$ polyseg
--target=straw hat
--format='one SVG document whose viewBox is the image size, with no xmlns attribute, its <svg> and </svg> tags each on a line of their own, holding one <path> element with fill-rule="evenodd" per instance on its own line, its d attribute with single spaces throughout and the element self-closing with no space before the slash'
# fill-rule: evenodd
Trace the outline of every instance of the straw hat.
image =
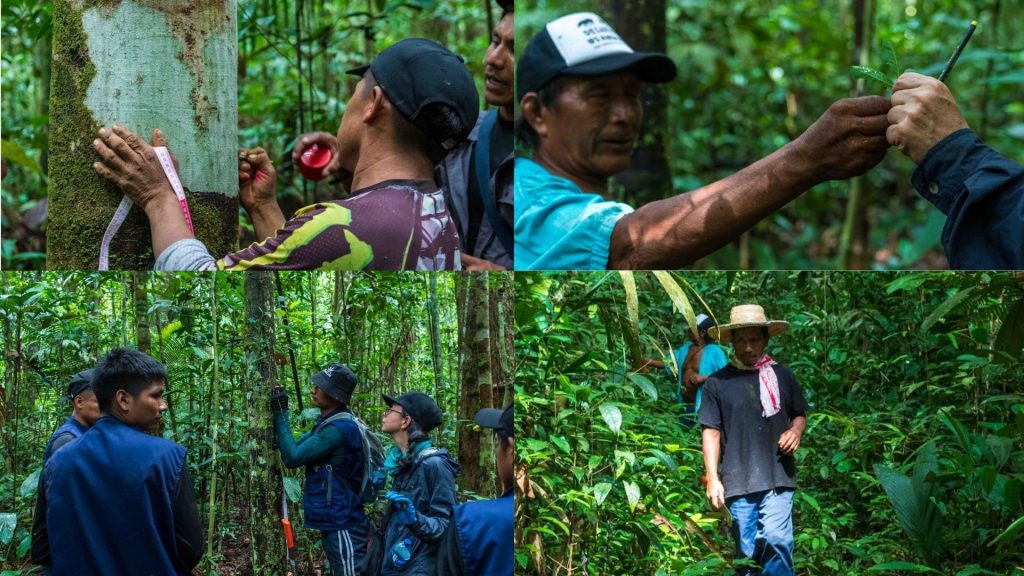
<svg viewBox="0 0 1024 576">
<path fill-rule="evenodd" d="M 731 332 L 736 329 L 761 326 L 767 327 L 769 336 L 773 336 L 788 331 L 789 323 L 785 321 L 767 319 L 763 307 L 759 305 L 740 305 L 732 308 L 730 314 L 730 323 L 720 326 L 709 329 L 709 335 L 722 343 L 729 343 L 731 339 Z"/>
</svg>

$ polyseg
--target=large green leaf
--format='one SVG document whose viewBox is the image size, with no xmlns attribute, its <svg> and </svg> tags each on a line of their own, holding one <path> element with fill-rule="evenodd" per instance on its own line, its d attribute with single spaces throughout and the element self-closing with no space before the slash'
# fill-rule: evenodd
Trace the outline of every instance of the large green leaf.
<svg viewBox="0 0 1024 576">
<path fill-rule="evenodd" d="M 0 513 L 0 544 L 5 546 L 11 543 L 17 522 L 17 515 L 13 513 Z"/>
<path fill-rule="evenodd" d="M 921 331 L 926 332 L 937 322 L 978 290 L 981 287 L 974 285 L 959 291 L 951 296 L 934 309 L 924 321 L 921 325 Z"/>
<path fill-rule="evenodd" d="M 599 409 L 605 422 L 612 431 L 616 434 L 620 432 L 622 421 L 622 414 L 619 408 L 612 404 L 605 403 L 600 405 Z"/>
<path fill-rule="evenodd" d="M 1024 516 L 1021 516 L 1014 521 L 1008 528 L 994 538 L 988 545 L 991 546 L 1003 547 L 1015 541 L 1019 544 L 1021 540 L 1016 536 L 1024 530 Z"/>
<path fill-rule="evenodd" d="M 0 140 L 0 155 L 11 162 L 25 167 L 36 173 L 45 179 L 45 175 L 37 162 L 27 154 L 25 150 L 19 145 L 13 142 L 6 140 Z"/>
<path fill-rule="evenodd" d="M 933 484 L 927 480 L 929 473 L 935 469 L 935 453 L 934 444 L 930 442 L 920 453 L 913 480 L 905 475 L 886 466 L 875 465 L 874 470 L 893 507 L 901 526 L 909 537 L 915 548 L 929 566 L 938 567 L 942 548 L 942 512 L 931 498 Z"/>
<path fill-rule="evenodd" d="M 1002 326 L 996 336 L 993 349 L 1005 353 L 995 355 L 997 363 L 1010 364 L 1016 362 L 1024 348 L 1024 298 L 1013 304 L 1009 312 L 1003 320 Z"/>
<path fill-rule="evenodd" d="M 638 373 L 629 373 L 627 378 L 642 389 L 652 401 L 657 400 L 658 394 L 655 386 L 650 379 L 643 375 Z"/>
<path fill-rule="evenodd" d="M 640 489 L 638 485 L 627 480 L 624 484 L 627 497 L 631 510 L 634 510 L 641 497 Z"/>
<path fill-rule="evenodd" d="M 612 488 L 612 483 L 602 482 L 604 483 L 599 483 L 594 486 L 594 493 L 597 505 L 600 505 L 604 502 L 610 492 Z"/>
<path fill-rule="evenodd" d="M 42 471 L 41 467 L 33 471 L 23 482 L 20 487 L 19 492 L 22 498 L 29 498 L 35 494 L 37 490 L 40 475 Z"/>
<path fill-rule="evenodd" d="M 672 302 L 675 309 L 683 315 L 692 332 L 697 333 L 697 328 L 696 317 L 689 301 L 682 289 L 669 272 L 663 271 L 654 271 L 655 276 L 659 281 Z"/>
</svg>

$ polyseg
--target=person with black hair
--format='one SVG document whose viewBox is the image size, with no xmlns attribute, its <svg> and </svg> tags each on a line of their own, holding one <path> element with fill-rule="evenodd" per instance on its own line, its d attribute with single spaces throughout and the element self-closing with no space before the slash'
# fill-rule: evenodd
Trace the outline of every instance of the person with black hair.
<svg viewBox="0 0 1024 576">
<path fill-rule="evenodd" d="M 101 415 L 91 430 L 50 457 L 41 476 L 33 529 L 33 558 L 50 563 L 52 576 L 136 576 L 144 574 L 189 575 L 205 552 L 185 447 L 145 432 L 156 427 L 166 406 L 163 396 L 167 374 L 164 366 L 146 354 L 122 347 L 108 353 L 95 367 L 92 383 Z"/>
<path fill-rule="evenodd" d="M 384 465 L 392 488 L 386 495 L 390 503 L 383 543 L 383 558 L 379 573 L 385 576 L 404 574 L 431 575 L 436 569 L 438 550 L 451 518 L 456 499 L 455 478 L 461 468 L 445 449 L 434 448 L 428 434 L 442 422 L 441 410 L 431 397 L 420 392 L 410 392 L 396 397 L 381 394 L 387 408 L 381 416 L 381 430 L 391 436 L 396 445 L 388 452 Z"/>
<path fill-rule="evenodd" d="M 878 96 L 844 99 L 835 103 L 794 141 L 734 174 L 696 190 L 679 194 L 671 191 L 671 182 L 664 185 L 671 196 L 636 208 L 614 200 L 609 187 L 610 178 L 628 169 L 643 117 L 641 84 L 670 82 L 678 75 L 674 62 L 664 53 L 635 52 L 602 18 L 590 11 L 566 15 L 547 23 L 529 43 L 517 63 L 517 95 L 523 117 L 516 134 L 530 149 L 531 156 L 515 159 L 515 266 L 516 270 L 674 269 L 691 263 L 739 237 L 745 230 L 820 182 L 857 176 L 879 163 L 886 156 L 889 100 Z"/>
<path fill-rule="evenodd" d="M 283 388 L 275 388 L 270 394 L 270 405 L 277 442 L 283 464 L 290 468 L 305 466 L 303 506 L 305 528 L 321 531 L 321 544 L 330 565 L 324 576 L 353 576 L 359 572 L 365 551 L 368 534 L 368 521 L 360 498 L 361 482 L 365 464 L 365 456 L 360 429 L 349 406 L 353 392 L 358 384 L 355 374 L 345 364 L 333 363 L 311 377 L 313 403 L 321 412 L 311 430 L 294 439 L 290 427 L 287 394 Z"/>
<path fill-rule="evenodd" d="M 348 71 L 361 78 L 345 108 L 332 149 L 335 169 L 351 174 L 350 197 L 306 206 L 287 221 L 276 200 L 276 172 L 267 153 L 262 148 L 244 149 L 239 154 L 239 200 L 251 218 L 259 242 L 216 260 L 190 230 L 153 147 L 168 145 L 161 132 L 154 130 L 152 146 L 124 127 L 102 128 L 94 146 L 100 157 L 93 169 L 114 183 L 145 212 L 150 222 L 156 270 L 338 269 L 403 270 L 452 270 L 461 268 L 458 232 L 434 178 L 434 165 L 467 138 L 479 115 L 478 93 L 463 59 L 436 42 L 419 37 L 400 41 L 381 52 L 370 64 Z"/>
<path fill-rule="evenodd" d="M 44 464 L 56 452 L 86 432 L 100 417 L 99 405 L 91 384 L 93 369 L 88 369 L 75 374 L 69 382 L 67 392 L 62 401 L 72 403 L 73 407 L 72 415 L 59 427 L 52 433 L 44 452 Z"/>
<path fill-rule="evenodd" d="M 452 151 L 438 167 L 449 208 L 458 226 L 462 249 L 462 263 L 466 270 L 497 270 L 513 268 L 513 227 L 514 99 L 514 0 L 496 0 L 503 13 L 492 33 L 484 61 L 485 101 L 498 109 L 483 112 L 465 144 Z"/>
<path fill-rule="evenodd" d="M 681 423 L 685 426 L 691 426 L 696 423 L 692 416 L 699 412 L 702 400 L 703 385 L 708 376 L 725 366 L 728 361 L 726 354 L 708 331 L 716 325 L 713 319 L 703 313 L 696 316 L 697 332 L 689 331 L 689 340 L 673 352 L 673 365 L 660 360 L 648 360 L 646 365 L 664 368 L 667 376 L 675 380 L 677 384 L 677 401 L 683 408 Z"/>
<path fill-rule="evenodd" d="M 44 466 L 52 455 L 84 434 L 88 429 L 92 427 L 100 416 L 99 408 L 96 396 L 91 386 L 93 370 L 88 369 L 75 374 L 68 383 L 67 394 L 61 398 L 60 402 L 69 402 L 73 404 L 73 411 L 71 416 L 59 427 L 52 434 L 44 450 Z M 39 546 L 32 546 L 32 563 L 43 565 L 43 571 L 47 576 L 51 575 L 50 566 L 48 541 L 45 538 L 38 542 Z"/>
<path fill-rule="evenodd" d="M 699 418 L 702 429 L 702 449 L 707 476 L 706 496 L 713 509 L 727 507 L 734 522 L 733 530 L 737 559 L 753 559 L 761 570 L 743 569 L 736 573 L 743 576 L 794 576 L 792 500 L 797 486 L 795 454 L 805 430 L 808 406 L 794 373 L 765 352 L 769 338 L 788 331 L 788 322 L 768 319 L 762 306 L 749 304 L 732 307 L 729 324 L 710 328 L 709 334 L 723 343 L 731 343 L 734 351 L 731 362 L 707 378 Z"/>
<path fill-rule="evenodd" d="M 479 410 L 473 419 L 479 426 L 494 430 L 497 436 L 496 470 L 503 489 L 502 497 L 496 499 L 472 501 L 456 506 L 439 553 L 437 576 L 513 576 L 514 565 L 514 405 L 510 404 L 503 410 L 488 408 Z"/>
</svg>

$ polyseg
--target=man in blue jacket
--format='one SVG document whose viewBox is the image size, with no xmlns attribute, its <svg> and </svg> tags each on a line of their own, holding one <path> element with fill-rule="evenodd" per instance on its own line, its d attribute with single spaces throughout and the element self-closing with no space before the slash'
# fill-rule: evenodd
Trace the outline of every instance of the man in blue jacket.
<svg viewBox="0 0 1024 576">
<path fill-rule="evenodd" d="M 313 403 L 321 412 L 312 429 L 295 440 L 290 429 L 287 395 L 283 388 L 275 388 L 271 394 L 270 403 L 278 445 L 283 464 L 289 468 L 306 467 L 303 504 L 305 527 L 321 531 L 321 544 L 331 567 L 324 575 L 347 576 L 356 574 L 362 562 L 367 542 L 368 527 L 360 496 L 365 457 L 360 429 L 348 405 L 358 382 L 353 372 L 345 364 L 333 363 L 311 377 Z"/>
<path fill-rule="evenodd" d="M 909 71 L 900 76 L 894 86 L 888 118 L 890 125 L 887 132 L 888 141 L 919 165 L 912 176 L 912 184 L 921 195 L 947 216 L 941 238 L 951 269 L 1024 269 L 1024 166 L 1011 161 L 983 143 L 968 126 L 948 88 L 939 80 Z"/>
<path fill-rule="evenodd" d="M 93 370 L 89 369 L 76 373 L 69 382 L 67 395 L 62 400 L 73 404 L 73 413 L 63 424 L 54 431 L 46 447 L 44 455 L 44 464 L 57 451 L 82 435 L 99 419 L 100 413 L 96 396 L 91 386 Z"/>
<path fill-rule="evenodd" d="M 453 520 L 449 526 L 440 550 L 437 576 L 512 576 L 514 565 L 514 405 L 510 404 L 505 410 L 489 408 L 478 411 L 474 421 L 482 427 L 495 430 L 498 437 L 498 450 L 496 456 L 496 469 L 504 491 L 499 499 L 472 501 L 455 507 Z"/>
<path fill-rule="evenodd" d="M 88 432 L 50 457 L 42 474 L 33 530 L 33 546 L 48 544 L 47 557 L 39 559 L 51 563 L 53 576 L 102 576 L 189 575 L 202 556 L 204 544 L 184 447 L 144 432 L 156 427 L 166 406 L 162 398 L 167 374 L 163 365 L 140 351 L 122 348 L 110 351 L 94 369 L 93 386 L 102 416 Z"/>
<path fill-rule="evenodd" d="M 62 398 L 60 402 L 71 402 L 73 406 L 73 413 L 64 423 L 53 432 L 46 446 L 44 453 L 44 465 L 54 453 L 78 438 L 94 425 L 100 414 L 97 400 L 91 385 L 93 370 L 89 369 L 75 374 L 69 382 L 67 395 Z M 32 548 L 32 561 L 37 564 L 43 564 L 42 557 L 50 557 L 47 538 L 32 542 L 39 545 Z M 43 568 L 44 575 L 51 575 L 48 559 Z"/>
</svg>

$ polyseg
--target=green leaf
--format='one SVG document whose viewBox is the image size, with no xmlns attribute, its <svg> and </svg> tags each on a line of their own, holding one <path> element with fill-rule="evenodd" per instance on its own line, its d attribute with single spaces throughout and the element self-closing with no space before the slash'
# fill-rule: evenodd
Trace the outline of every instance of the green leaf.
<svg viewBox="0 0 1024 576">
<path fill-rule="evenodd" d="M 601 505 L 605 500 L 610 492 L 612 488 L 612 483 L 602 482 L 604 483 L 599 483 L 594 486 L 594 493 L 597 505 Z"/>
<path fill-rule="evenodd" d="M 989 546 L 994 546 L 1001 547 L 1008 543 L 1019 541 L 1016 537 L 1024 528 L 1024 516 L 1021 516 L 1016 520 L 1005 530 L 993 539 L 989 544 Z"/>
<path fill-rule="evenodd" d="M 642 389 L 652 401 L 657 400 L 658 394 L 657 390 L 653 383 L 644 375 L 637 373 L 629 373 L 627 378 Z"/>
<path fill-rule="evenodd" d="M 927 455 L 917 462 L 920 469 L 915 471 L 915 480 L 885 466 L 875 464 L 874 471 L 889 498 L 898 520 L 916 548 L 927 564 L 934 566 L 938 564 L 942 548 L 942 535 L 941 512 L 934 501 L 930 499 L 930 485 L 924 483 L 925 471 L 932 463 Z M 930 458 L 934 458 L 934 444 L 931 449 Z"/>
<path fill-rule="evenodd" d="M 682 289 L 669 272 L 663 271 L 653 271 L 656 277 L 662 285 L 665 291 L 671 300 L 676 311 L 682 314 L 693 333 L 697 333 L 697 328 L 696 317 L 689 301 Z"/>
<path fill-rule="evenodd" d="M 898 291 L 912 290 L 916 289 L 926 282 L 931 276 L 927 274 L 910 273 L 906 273 L 901 275 L 893 281 L 888 284 L 886 290 L 887 294 L 891 294 Z"/>
<path fill-rule="evenodd" d="M 19 492 L 22 498 L 30 498 L 36 493 L 38 486 L 39 478 L 42 471 L 41 467 L 33 471 L 23 482 L 20 487 Z"/>
<path fill-rule="evenodd" d="M 631 511 L 635 509 L 636 505 L 639 501 L 641 496 L 640 488 L 633 482 L 625 481 L 624 486 Z"/>
<path fill-rule="evenodd" d="M 875 80 L 883 84 L 888 88 L 891 88 L 893 84 L 884 73 L 872 68 L 864 66 L 850 66 L 850 73 L 853 78 L 859 78 Z"/>
<path fill-rule="evenodd" d="M 0 155 L 11 162 L 20 165 L 29 169 L 45 179 L 45 175 L 36 161 L 28 155 L 24 149 L 16 143 L 6 140 L 0 140 Z"/>
<path fill-rule="evenodd" d="M 932 313 L 922 322 L 921 331 L 926 332 L 936 323 L 980 288 L 980 286 L 976 285 L 959 291 L 947 299 L 934 309 Z"/>
<path fill-rule="evenodd" d="M 554 444 L 564 452 L 567 454 L 572 454 L 568 442 L 564 436 L 556 436 L 551 439 Z"/>
<path fill-rule="evenodd" d="M 161 331 L 161 338 L 166 342 L 174 332 L 179 331 L 182 327 L 182 322 L 179 320 L 175 320 L 164 327 Z"/>
<path fill-rule="evenodd" d="M 288 500 L 296 503 L 301 502 L 301 496 L 302 492 L 301 485 L 297 477 L 284 476 L 284 489 Z"/>
<path fill-rule="evenodd" d="M 603 419 L 610 429 L 616 434 L 620 432 L 622 421 L 622 415 L 620 409 L 616 406 L 612 404 L 602 404 L 599 408 Z"/>
<path fill-rule="evenodd" d="M 995 355 L 996 361 L 1003 364 L 1012 364 L 1018 359 L 1024 346 L 1024 298 L 1014 304 L 1004 319 L 999 331 L 996 336 L 993 348 L 998 351 L 1004 352 L 1006 355 Z"/>
<path fill-rule="evenodd" d="M 903 561 L 895 561 L 875 565 L 868 569 L 868 571 L 909 571 L 919 573 L 933 573 L 940 574 L 942 573 L 926 566 Z"/>
<path fill-rule="evenodd" d="M 893 44 L 887 41 L 883 43 L 883 48 L 882 55 L 885 68 L 895 79 L 901 74 L 901 71 L 896 53 Z"/>
<path fill-rule="evenodd" d="M 17 522 L 17 516 L 13 513 L 0 513 L 0 544 L 6 546 L 11 542 Z"/>
<path fill-rule="evenodd" d="M 17 558 L 22 558 L 31 549 L 32 536 L 29 532 L 22 540 L 17 549 Z"/>
</svg>

